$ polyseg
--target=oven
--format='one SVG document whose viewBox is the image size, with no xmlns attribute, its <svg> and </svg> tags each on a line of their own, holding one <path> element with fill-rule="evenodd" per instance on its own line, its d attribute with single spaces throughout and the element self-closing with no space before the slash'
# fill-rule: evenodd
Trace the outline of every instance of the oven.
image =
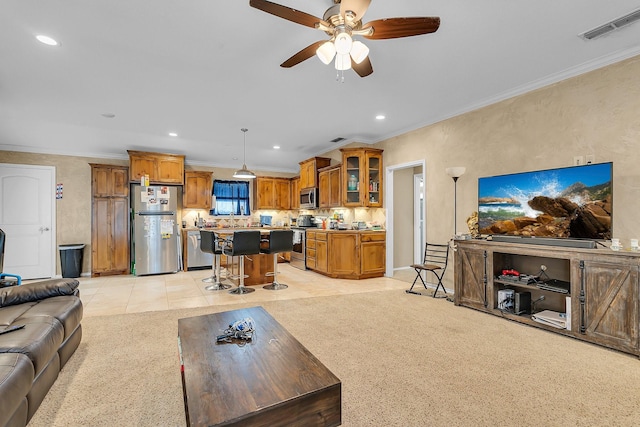
<svg viewBox="0 0 640 427">
<path fill-rule="evenodd" d="M 293 240 L 293 249 L 291 253 L 290 264 L 292 266 L 306 271 L 306 263 L 305 259 L 306 253 L 306 232 L 304 228 L 292 228 L 294 233 Z"/>
</svg>

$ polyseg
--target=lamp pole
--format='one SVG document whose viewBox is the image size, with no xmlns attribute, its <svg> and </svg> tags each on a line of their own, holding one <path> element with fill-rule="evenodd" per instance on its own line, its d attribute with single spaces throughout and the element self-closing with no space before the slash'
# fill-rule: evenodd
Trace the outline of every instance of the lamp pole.
<svg viewBox="0 0 640 427">
<path fill-rule="evenodd" d="M 457 181 L 460 177 L 452 177 L 454 182 L 454 236 L 457 235 Z"/>
<path fill-rule="evenodd" d="M 451 167 L 446 169 L 446 173 L 451 176 L 454 182 L 454 238 L 457 234 L 457 182 L 460 177 L 465 173 L 466 169 L 465 167 Z"/>
</svg>

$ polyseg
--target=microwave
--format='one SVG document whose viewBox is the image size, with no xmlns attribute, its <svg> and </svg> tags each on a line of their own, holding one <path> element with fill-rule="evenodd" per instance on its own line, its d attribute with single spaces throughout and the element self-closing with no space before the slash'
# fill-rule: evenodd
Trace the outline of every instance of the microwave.
<svg viewBox="0 0 640 427">
<path fill-rule="evenodd" d="M 300 209 L 315 209 L 318 207 L 317 188 L 307 188 L 300 191 Z"/>
</svg>

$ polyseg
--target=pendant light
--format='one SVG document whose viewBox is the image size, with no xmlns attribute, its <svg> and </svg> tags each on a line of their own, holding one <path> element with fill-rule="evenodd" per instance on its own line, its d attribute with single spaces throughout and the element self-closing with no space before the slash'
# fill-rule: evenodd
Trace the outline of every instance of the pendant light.
<svg viewBox="0 0 640 427">
<path fill-rule="evenodd" d="M 257 178 L 255 174 L 247 168 L 246 163 L 246 132 L 249 130 L 246 128 L 242 128 L 241 130 L 244 134 L 244 151 L 243 164 L 242 168 L 236 171 L 233 176 L 235 178 L 252 179 Z"/>
</svg>

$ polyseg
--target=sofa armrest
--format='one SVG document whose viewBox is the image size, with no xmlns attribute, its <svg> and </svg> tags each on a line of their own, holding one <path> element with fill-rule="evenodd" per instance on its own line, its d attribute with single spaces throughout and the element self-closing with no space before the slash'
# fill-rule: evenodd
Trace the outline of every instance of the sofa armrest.
<svg viewBox="0 0 640 427">
<path fill-rule="evenodd" d="M 79 283 L 77 279 L 53 279 L 43 281 L 24 284 L 0 289 L 0 307 L 15 305 L 27 302 L 32 302 L 56 296 L 73 295 L 77 295 Z"/>
</svg>

